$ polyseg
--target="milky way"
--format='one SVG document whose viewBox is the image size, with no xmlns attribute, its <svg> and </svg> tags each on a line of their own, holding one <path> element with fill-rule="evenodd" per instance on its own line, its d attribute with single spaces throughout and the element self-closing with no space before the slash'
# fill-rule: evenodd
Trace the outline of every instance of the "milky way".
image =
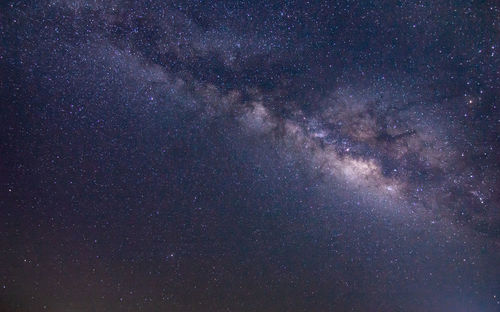
<svg viewBox="0 0 500 312">
<path fill-rule="evenodd" d="M 0 311 L 21 311 L 498 311 L 500 307 L 500 114 L 497 106 L 500 93 L 499 24 L 500 9 L 494 1 L 286 1 L 60 1 L 9 1 L 0 5 L 1 149 Z"/>
</svg>

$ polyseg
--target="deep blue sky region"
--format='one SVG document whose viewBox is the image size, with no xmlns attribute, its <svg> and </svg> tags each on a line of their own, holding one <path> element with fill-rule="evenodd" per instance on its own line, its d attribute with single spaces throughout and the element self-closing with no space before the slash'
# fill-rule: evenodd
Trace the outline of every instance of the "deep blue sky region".
<svg viewBox="0 0 500 312">
<path fill-rule="evenodd" d="M 325 311 L 494 312 L 500 310 L 500 5 L 494 0 L 230 1 L 26 0 L 0 3 L 0 311 L 236 311 Z"/>
</svg>

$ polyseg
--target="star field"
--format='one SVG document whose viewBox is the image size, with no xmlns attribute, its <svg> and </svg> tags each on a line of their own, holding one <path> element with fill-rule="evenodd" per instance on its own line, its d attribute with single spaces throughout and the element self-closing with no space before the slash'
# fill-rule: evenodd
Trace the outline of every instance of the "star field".
<svg viewBox="0 0 500 312">
<path fill-rule="evenodd" d="M 495 1 L 124 1 L 42 1 L 10 1 L 0 4 L 0 156 L 0 311 L 500 311 L 500 62 L 500 8 Z"/>
</svg>

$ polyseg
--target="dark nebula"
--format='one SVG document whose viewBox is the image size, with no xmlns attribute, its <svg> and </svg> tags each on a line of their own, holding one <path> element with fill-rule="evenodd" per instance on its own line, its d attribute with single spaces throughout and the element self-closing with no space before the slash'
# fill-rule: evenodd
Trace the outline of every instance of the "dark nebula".
<svg viewBox="0 0 500 312">
<path fill-rule="evenodd" d="M 500 311 L 500 5 L 489 0 L 396 1 L 212 1 L 40 0 L 36 1 L 5 1 L 0 4 L 0 252 L 0 311 L 463 311 Z"/>
</svg>

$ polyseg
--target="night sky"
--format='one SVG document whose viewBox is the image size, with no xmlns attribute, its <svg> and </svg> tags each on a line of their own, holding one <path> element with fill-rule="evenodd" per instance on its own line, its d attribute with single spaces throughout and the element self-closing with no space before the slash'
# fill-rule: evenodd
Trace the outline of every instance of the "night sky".
<svg viewBox="0 0 500 312">
<path fill-rule="evenodd" d="M 34 1 L 1 1 L 0 12 L 0 311 L 312 311 L 500 311 L 500 4 L 495 0 L 303 1 L 213 1 L 40 0 Z"/>
</svg>

